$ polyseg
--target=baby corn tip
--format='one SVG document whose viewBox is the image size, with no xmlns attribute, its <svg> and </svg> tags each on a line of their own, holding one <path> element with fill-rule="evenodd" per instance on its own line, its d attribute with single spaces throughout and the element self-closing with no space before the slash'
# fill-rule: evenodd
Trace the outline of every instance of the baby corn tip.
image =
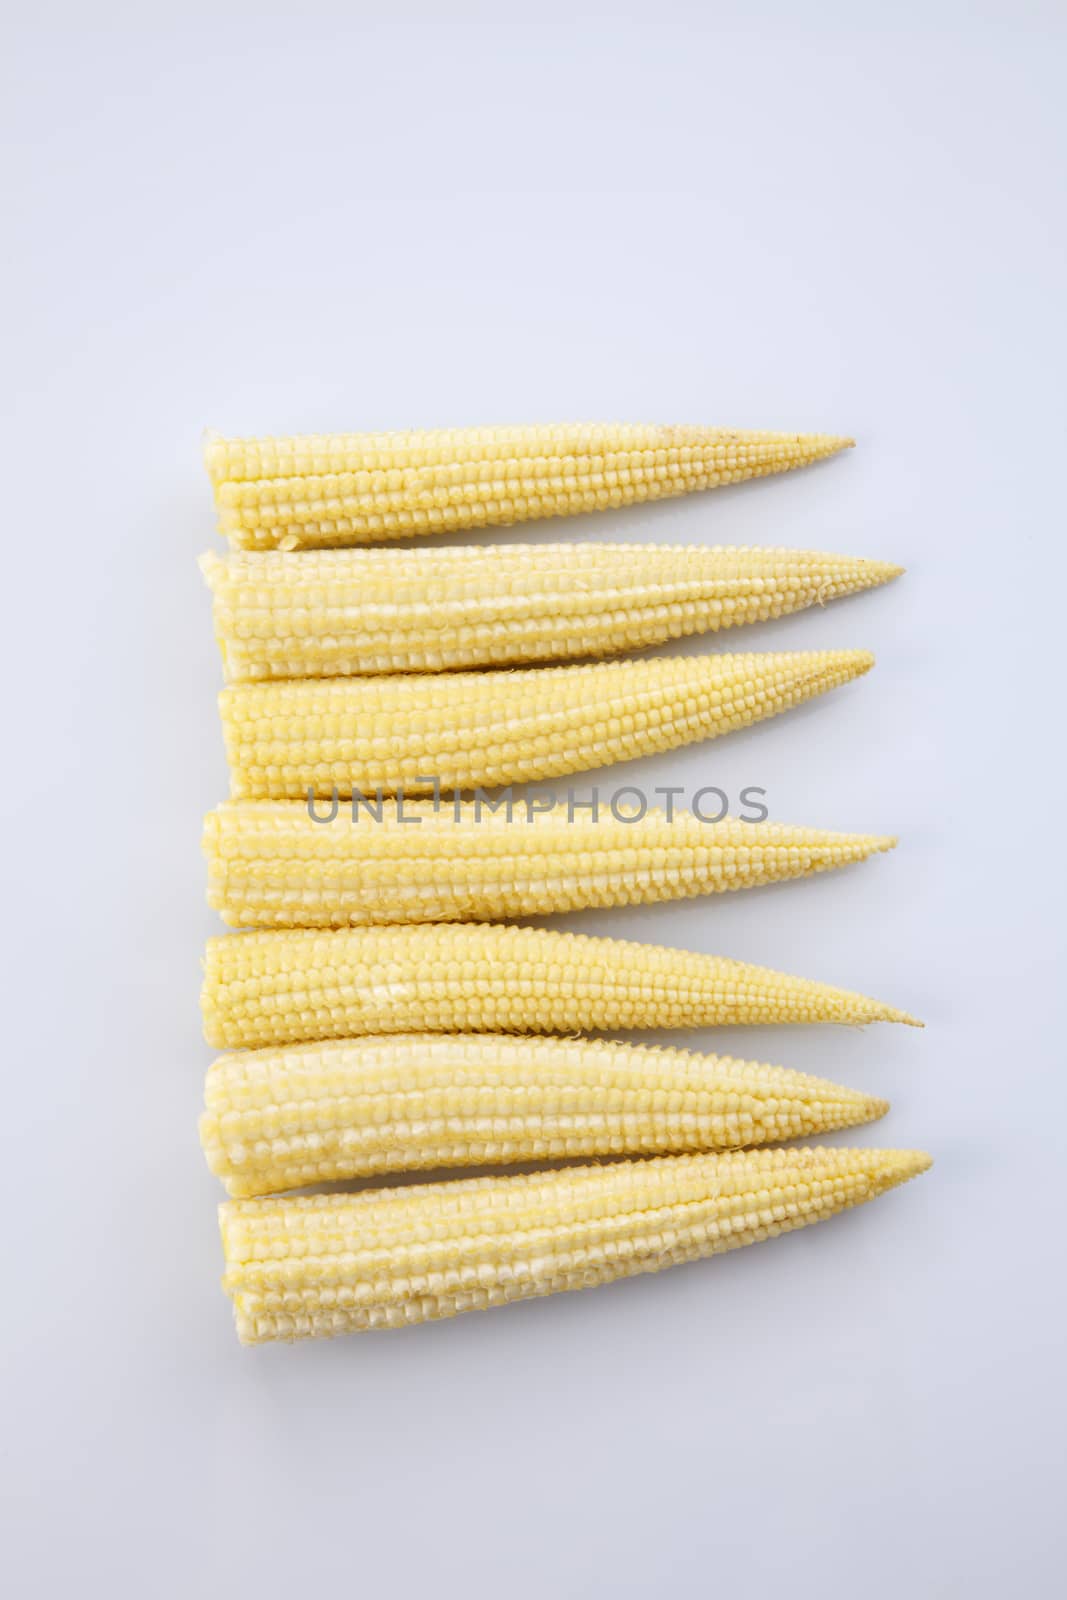
<svg viewBox="0 0 1067 1600">
<path fill-rule="evenodd" d="M 891 1159 L 887 1161 L 887 1174 L 890 1179 L 890 1185 L 905 1182 L 929 1170 L 933 1164 L 933 1158 L 928 1152 L 920 1150 L 904 1150 L 891 1153 Z"/>
</svg>

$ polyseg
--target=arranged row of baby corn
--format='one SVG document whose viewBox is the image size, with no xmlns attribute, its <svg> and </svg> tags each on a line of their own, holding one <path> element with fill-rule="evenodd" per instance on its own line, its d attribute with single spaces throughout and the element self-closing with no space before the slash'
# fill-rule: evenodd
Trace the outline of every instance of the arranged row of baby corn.
<svg viewBox="0 0 1067 1600">
<path fill-rule="evenodd" d="M 211 1042 L 255 1046 L 217 1059 L 208 1074 L 201 1138 L 210 1165 L 234 1198 L 221 1209 L 226 1275 L 241 1341 L 256 1342 L 397 1326 L 644 1272 L 772 1236 L 871 1198 L 929 1166 L 923 1153 L 865 1150 L 757 1150 L 752 1147 L 862 1124 L 885 1114 L 885 1101 L 822 1079 L 749 1061 L 597 1041 L 529 1036 L 543 1030 L 745 1022 L 914 1020 L 863 996 L 719 958 L 547 930 L 469 924 L 231 934 L 210 941 L 204 992 L 205 1023 Z M 609 1166 L 307 1198 L 258 1198 L 330 1180 L 577 1157 L 611 1161 Z M 396 1230 L 377 1233 L 396 1205 Z"/>
<path fill-rule="evenodd" d="M 203 996 L 206 1035 L 227 1053 L 209 1069 L 201 1135 L 207 1159 L 232 1198 L 221 1210 L 226 1276 L 240 1338 L 247 1343 L 397 1326 L 655 1270 L 816 1222 L 899 1184 L 930 1164 L 921 1152 L 759 1147 L 858 1125 L 883 1115 L 886 1102 L 825 1080 L 761 1063 L 550 1034 L 736 1023 L 914 1021 L 903 1012 L 848 991 L 713 956 L 495 923 L 489 919 L 676 898 L 779 881 L 858 861 L 895 841 L 711 816 L 651 808 L 482 794 L 668 750 L 759 722 L 868 671 L 866 651 L 723 655 L 564 665 L 783 615 L 888 581 L 899 568 L 808 551 L 541 545 L 391 552 L 335 548 L 624 505 L 786 470 L 835 453 L 848 439 L 707 429 L 566 425 L 407 434 L 208 441 L 207 459 L 230 556 L 203 558 L 228 685 L 219 701 L 234 795 L 205 820 L 210 902 L 238 932 L 209 941 Z M 586 1158 L 596 1165 L 299 1198 L 287 1190 L 379 1175 Z"/>
</svg>

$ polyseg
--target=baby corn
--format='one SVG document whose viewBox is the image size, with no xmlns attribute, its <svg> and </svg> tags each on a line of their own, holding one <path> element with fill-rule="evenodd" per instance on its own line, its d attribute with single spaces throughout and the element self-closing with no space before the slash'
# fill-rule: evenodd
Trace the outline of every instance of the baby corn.
<svg viewBox="0 0 1067 1600">
<path fill-rule="evenodd" d="M 242 439 L 209 438 L 204 455 L 215 494 L 220 529 L 236 548 L 257 549 L 351 545 L 619 507 L 785 471 L 833 455 L 853 442 L 845 437 L 693 427 L 563 424 L 415 432 Z"/>
<path fill-rule="evenodd" d="M 209 1165 L 233 1197 L 255 1196 L 329 1181 L 416 1170 L 596 1156 L 647 1155 L 739 1148 L 822 1133 L 871 1121 L 889 1110 L 886 1102 L 815 1077 L 749 1061 L 617 1043 L 491 1035 L 407 1034 L 240 1053 L 219 1058 L 208 1071 L 200 1135 Z"/>
<path fill-rule="evenodd" d="M 562 809 L 512 821 L 475 803 L 409 802 L 400 810 L 383 803 L 380 821 L 362 815 L 356 823 L 341 810 L 332 822 L 319 822 L 301 802 L 225 802 L 205 818 L 204 848 L 209 870 L 208 901 L 234 927 L 339 927 L 381 923 L 483 920 L 668 900 L 768 884 L 839 867 L 893 847 L 891 837 L 834 833 L 767 822 L 754 824 L 728 819 L 712 824 L 682 812 L 670 820 L 653 808 L 638 820 L 621 820 L 614 814 L 570 820 Z"/>
<path fill-rule="evenodd" d="M 299 561 L 275 551 L 202 556 L 201 565 L 212 592 L 215 628 L 228 682 L 422 672 L 613 655 L 688 635 L 771 619 L 884 583 L 903 570 L 887 563 L 804 551 L 580 543 L 544 545 L 493 545 L 413 550 L 332 550 L 304 553 Z"/>
<path fill-rule="evenodd" d="M 227 1290 L 233 1299 L 237 1334 L 245 1344 L 395 1327 L 600 1283 L 710 1256 L 813 1223 L 884 1193 L 929 1168 L 930 1158 L 923 1152 L 812 1147 L 663 1157 L 557 1170 L 308 1197 L 228 1201 L 219 1208 Z"/>
<path fill-rule="evenodd" d="M 907 1013 L 848 990 L 721 957 L 634 942 L 542 929 L 487 924 L 431 924 L 358 928 L 335 931 L 294 930 L 222 935 L 207 941 L 202 1001 L 205 1035 L 213 1047 L 232 1050 L 372 1034 L 418 1032 L 574 1033 L 583 1030 L 680 1029 L 723 1025 L 898 1022 L 915 1024 Z"/>
<path fill-rule="evenodd" d="M 501 786 L 544 779 L 655 753 L 726 733 L 765 719 L 865 673 L 874 662 L 869 652 L 853 650 L 663 658 L 537 669 L 237 685 L 223 690 L 219 701 L 234 798 L 277 799 L 403 792 L 411 794 Z"/>
</svg>

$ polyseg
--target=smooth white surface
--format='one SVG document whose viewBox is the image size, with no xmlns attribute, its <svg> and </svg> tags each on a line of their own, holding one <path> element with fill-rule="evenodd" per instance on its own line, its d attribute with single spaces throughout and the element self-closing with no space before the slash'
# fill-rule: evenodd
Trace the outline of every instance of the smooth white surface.
<svg viewBox="0 0 1067 1600">
<path fill-rule="evenodd" d="M 6 256 L 4 908 L 6 1051 L 5 1557 L 12 1595 L 738 1595 L 1051 1595 L 1062 1555 L 1063 1079 L 1060 772 L 1063 588 L 1063 10 L 1053 6 L 898 5 L 861 18 L 847 6 L 561 10 L 372 8 L 366 5 L 123 7 L 26 8 L 8 27 L 3 143 L 14 250 Z M 869 645 L 879 657 L 870 677 L 772 724 L 626 772 L 636 782 L 765 784 L 777 819 L 900 833 L 900 849 L 859 869 L 744 897 L 573 919 L 573 925 L 733 954 L 881 994 L 925 1016 L 928 1030 L 763 1030 L 691 1036 L 693 1046 L 753 1054 L 888 1093 L 894 1110 L 868 1141 L 930 1148 L 934 1172 L 871 1208 L 735 1256 L 602 1290 L 367 1340 L 241 1351 L 220 1289 L 216 1199 L 195 1139 L 205 1049 L 197 1006 L 201 942 L 218 927 L 203 905 L 199 816 L 225 792 L 209 603 L 194 557 L 214 540 L 199 434 L 558 419 L 683 420 L 855 432 L 854 453 L 804 474 L 611 517 L 502 536 L 805 544 L 898 559 L 908 577 L 880 592 L 721 640 L 729 648 Z"/>
</svg>

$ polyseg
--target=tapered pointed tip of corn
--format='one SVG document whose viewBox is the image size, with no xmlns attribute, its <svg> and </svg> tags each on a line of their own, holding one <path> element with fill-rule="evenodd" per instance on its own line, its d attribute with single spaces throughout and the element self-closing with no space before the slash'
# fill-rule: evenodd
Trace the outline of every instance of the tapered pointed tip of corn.
<svg viewBox="0 0 1067 1600">
<path fill-rule="evenodd" d="M 846 674 L 846 681 L 863 675 L 872 669 L 875 664 L 875 657 L 872 652 L 860 649 L 836 651 L 831 653 L 840 663 L 843 670 Z"/>
<path fill-rule="evenodd" d="M 856 441 L 852 436 L 823 435 L 813 435 L 814 446 L 813 459 L 824 459 L 855 447 Z"/>
<path fill-rule="evenodd" d="M 885 853 L 895 848 L 899 839 L 895 836 L 866 835 L 862 834 L 827 834 L 823 837 L 828 841 L 836 841 L 843 845 L 847 853 L 843 860 L 850 862 L 857 862 L 865 860 L 879 853 Z"/>
<path fill-rule="evenodd" d="M 832 848 L 836 845 L 844 851 L 837 864 L 842 865 L 857 863 L 867 860 L 875 855 L 893 850 L 898 845 L 898 838 L 894 836 L 828 833 L 822 836 L 826 846 Z"/>
<path fill-rule="evenodd" d="M 834 1100 L 838 1108 L 837 1125 L 843 1128 L 857 1126 L 878 1120 L 886 1115 L 891 1108 L 888 1100 L 869 1094 L 862 1090 L 850 1089 L 830 1080 L 811 1079 L 813 1091 L 816 1085 L 828 1097 Z"/>
<path fill-rule="evenodd" d="M 864 649 L 841 649 L 822 652 L 781 652 L 774 658 L 781 668 L 799 680 L 812 676 L 812 664 L 817 663 L 820 669 L 820 678 L 813 686 L 820 689 L 825 686 L 825 677 L 827 673 L 838 676 L 838 682 L 847 682 L 864 675 L 874 667 L 876 658 L 872 652 Z M 754 663 L 761 662 L 758 654 L 748 658 Z M 772 657 L 763 658 L 769 662 Z M 717 659 L 723 659 L 720 654 Z"/>
<path fill-rule="evenodd" d="M 850 590 L 860 591 L 877 587 L 894 580 L 906 573 L 906 568 L 896 563 L 865 557 L 835 557 L 827 555 L 819 557 L 828 562 L 836 560 L 843 571 L 847 571 Z M 836 594 L 850 591 L 842 587 L 833 590 L 828 597 L 833 599 Z"/>
<path fill-rule="evenodd" d="M 922 1150 L 872 1150 L 864 1153 L 869 1157 L 869 1172 L 873 1194 L 882 1194 L 929 1170 L 933 1164 L 933 1157 Z"/>
<path fill-rule="evenodd" d="M 781 652 L 763 657 L 756 654 L 733 658 L 740 664 L 744 661 L 751 663 L 750 670 L 756 674 L 772 665 L 781 673 L 788 691 L 796 695 L 795 704 L 865 675 L 875 664 L 874 653 L 861 649 L 842 649 L 823 652 Z M 706 658 L 710 668 L 730 658 L 717 654 Z"/>
<path fill-rule="evenodd" d="M 920 1029 L 925 1029 L 925 1022 L 902 1010 L 888 1006 L 877 1006 L 877 1015 L 872 1016 L 871 1020 L 880 1020 L 914 1027 Z"/>
<path fill-rule="evenodd" d="M 804 451 L 805 460 L 812 462 L 830 458 L 844 451 L 855 447 L 857 441 L 851 436 L 816 433 L 770 433 L 763 436 L 768 439 L 795 441 Z"/>
<path fill-rule="evenodd" d="M 842 989 L 841 993 L 846 996 L 853 1014 L 851 1020 L 862 1026 L 875 1022 L 881 1022 L 906 1025 L 921 1028 L 925 1026 L 923 1022 L 902 1009 L 863 994 Z"/>
<path fill-rule="evenodd" d="M 890 583 L 905 574 L 906 568 L 896 563 L 866 558 L 855 558 L 853 565 L 853 587 L 855 591 L 869 590 Z"/>
</svg>

